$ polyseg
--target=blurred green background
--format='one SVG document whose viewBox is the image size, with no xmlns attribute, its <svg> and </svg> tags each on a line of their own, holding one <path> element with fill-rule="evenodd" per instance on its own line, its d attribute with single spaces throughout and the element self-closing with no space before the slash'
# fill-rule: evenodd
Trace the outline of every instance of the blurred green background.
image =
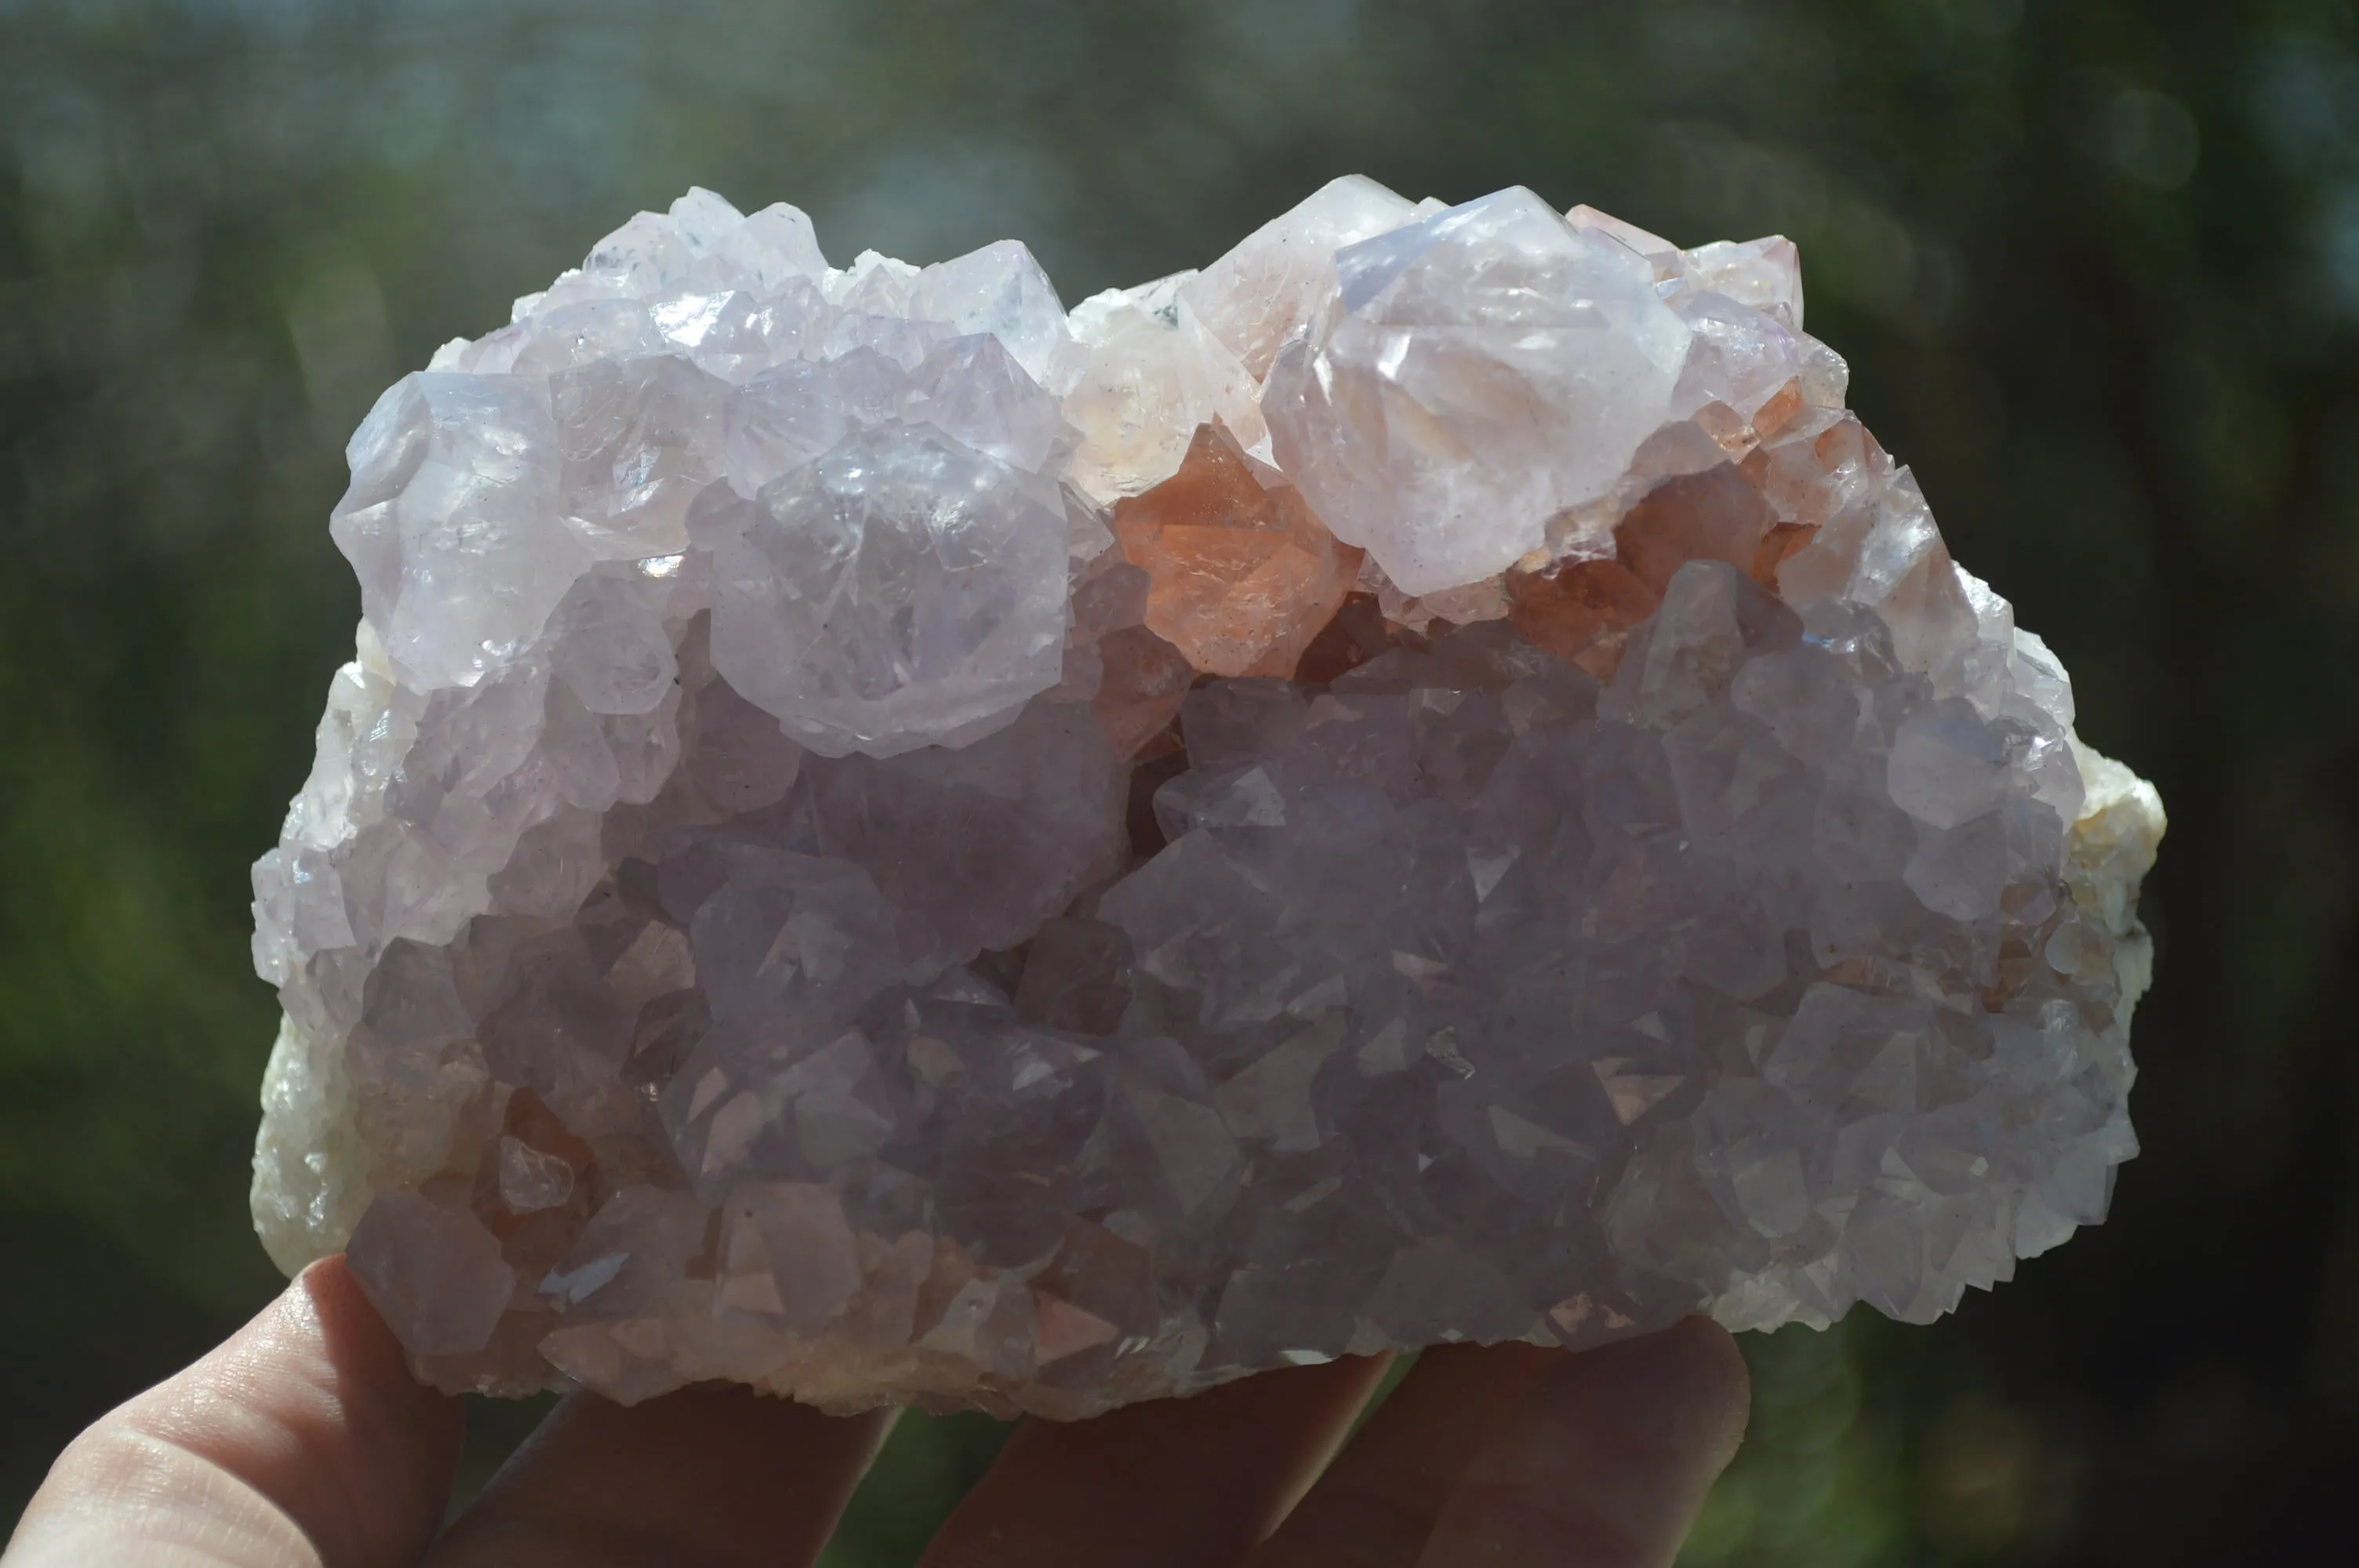
<svg viewBox="0 0 2359 1568">
<path fill-rule="evenodd" d="M 1750 1564 L 2312 1562 L 2359 1459 L 2359 1090 L 2349 1015 L 2359 930 L 2359 27 L 2348 4 L 2001 0 L 0 0 L 0 1518 L 10 1518 L 74 1429 L 223 1334 L 275 1288 L 245 1218 L 246 1159 L 274 1004 L 247 969 L 246 871 L 304 773 L 326 677 L 348 652 L 357 598 L 324 529 L 346 436 L 376 391 L 451 336 L 481 332 L 625 216 L 701 182 L 746 205 L 795 200 L 839 262 L 869 245 L 924 262 L 1010 233 L 1030 242 L 1068 298 L 1203 261 L 1334 174 L 1458 200 L 1512 183 L 1599 206 L 1686 243 L 1780 230 L 1802 243 L 1812 330 L 1851 358 L 1854 405 L 1925 484 L 1958 557 L 2011 597 L 2071 665 L 2087 738 L 2158 781 L 2173 824 L 2147 910 L 2161 938 L 2160 980 L 2136 1022 L 2142 1156 L 2122 1173 L 2112 1219 L 1930 1330 L 1866 1320 L 1755 1339 L 1756 1422 L 1685 1560 Z M 972 1419 L 905 1422 L 834 1553 L 840 1568 L 903 1563 L 1000 1436 Z M 530 1412 L 482 1413 L 478 1475 Z"/>
</svg>

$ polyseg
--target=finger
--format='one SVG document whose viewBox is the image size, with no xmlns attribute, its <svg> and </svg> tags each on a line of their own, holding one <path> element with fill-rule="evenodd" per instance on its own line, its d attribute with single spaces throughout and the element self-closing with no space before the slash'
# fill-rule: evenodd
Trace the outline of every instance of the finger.
<svg viewBox="0 0 2359 1568">
<path fill-rule="evenodd" d="M 1500 1420 L 1521 1400 L 1540 1375 L 1566 1357 L 1560 1349 L 1512 1343 L 1490 1346 L 1443 1346 L 1427 1350 L 1252 1561 L 1252 1568 L 1411 1568 L 1475 1451 Z"/>
<path fill-rule="evenodd" d="M 452 1527 L 428 1560 L 432 1568 L 603 1568 L 607 1565 L 761 1563 L 766 1568 L 799 1568 L 816 1557 L 890 1424 L 886 1411 L 842 1419 L 738 1387 L 699 1387 L 626 1408 L 589 1394 L 564 1400 Z"/>
<path fill-rule="evenodd" d="M 1744 1364 L 1728 1333 L 1703 1318 L 1690 1318 L 1668 1330 L 1569 1357 L 1543 1375 L 1478 1452 L 1446 1507 L 1419 1563 L 1439 1568 L 1481 1563 L 1487 1568 L 1655 1568 L 1670 1563 L 1714 1480 L 1735 1453 L 1748 1414 L 1749 1385 Z"/>
<path fill-rule="evenodd" d="M 1266 1373 L 1184 1399 L 1148 1401 L 1077 1424 L 1031 1421 L 1017 1429 L 999 1460 L 954 1513 L 922 1560 L 921 1568 L 1191 1568 L 1236 1563 L 1281 1519 L 1334 1451 L 1385 1369 L 1385 1357 L 1347 1357 L 1322 1365 Z"/>
<path fill-rule="evenodd" d="M 207 1568 L 375 1568 L 413 1563 L 440 1521 L 463 1431 L 458 1406 L 411 1379 L 399 1347 L 337 1257 L 315 1263 L 238 1334 L 190 1368 L 111 1412 L 68 1446 L 22 1518 L 5 1555 L 6 1568 L 157 1568 L 201 1563 Z"/>
</svg>

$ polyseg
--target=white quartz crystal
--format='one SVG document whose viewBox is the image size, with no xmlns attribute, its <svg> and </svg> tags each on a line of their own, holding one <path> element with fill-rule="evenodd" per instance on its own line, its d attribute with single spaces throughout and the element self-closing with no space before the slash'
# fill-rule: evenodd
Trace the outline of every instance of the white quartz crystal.
<svg viewBox="0 0 2359 1568">
<path fill-rule="evenodd" d="M 1603 495 L 1626 469 L 1640 441 L 1663 423 L 1693 334 L 1658 293 L 1647 262 L 1615 240 L 1574 227 L 1529 191 L 1517 188 L 1453 208 L 1336 252 L 1342 287 L 1307 330 L 1280 351 L 1270 372 L 1267 411 L 1276 457 L 1337 537 L 1364 546 L 1394 583 L 1411 595 L 1448 589 L 1496 574 L 1540 545 L 1549 518 Z"/>
<path fill-rule="evenodd" d="M 741 215 L 709 191 L 630 222 L 502 327 L 388 390 L 351 443 L 352 487 L 330 524 L 364 591 L 355 658 L 332 679 L 314 767 L 255 874 L 255 964 L 284 1003 L 255 1158 L 255 1223 L 284 1268 L 342 1248 L 424 1377 L 447 1389 L 590 1388 L 625 1400 L 727 1378 L 842 1411 L 898 1400 L 1073 1417 L 1276 1367 L 1446 1340 L 1590 1344 L 1705 1309 L 1734 1327 L 1831 1322 L 1856 1303 L 1925 1322 L 2102 1216 L 2129 1131 L 2127 1024 L 2151 961 L 2136 900 L 2163 827 L 2153 788 L 2079 742 L 2068 676 L 1995 591 L 1952 564 L 1919 488 L 1843 408 L 1843 362 L 1805 332 L 1798 256 L 1783 239 L 1681 248 L 1586 207 L 1561 215 L 1520 189 L 1450 208 L 1339 179 L 1208 266 L 1065 309 L 1017 243 L 919 268 L 871 253 L 833 270 L 793 208 Z"/>
<path fill-rule="evenodd" d="M 1142 492 L 1176 472 L 1198 426 L 1219 419 L 1247 448 L 1266 444 L 1257 381 L 1197 315 L 1188 290 L 1194 275 L 1182 274 L 1132 289 L 1109 291 L 1082 301 L 1073 311 L 1073 330 L 1084 354 L 1075 382 L 1064 400 L 1065 416 L 1081 435 L 1070 474 L 1074 483 L 1102 504 Z"/>
<path fill-rule="evenodd" d="M 974 738 L 1014 719 L 1027 698 L 1059 683 L 1065 641 L 1070 530 L 1058 493 L 923 421 L 859 429 L 744 500 L 724 484 L 709 492 L 690 534 L 711 554 L 712 668 L 805 747 L 832 757 L 857 751 L 878 756 Z"/>
<path fill-rule="evenodd" d="M 1257 382 L 1266 377 L 1279 349 L 1323 314 L 1341 287 L 1337 255 L 1343 248 L 1399 228 L 1419 215 L 1416 205 L 1364 176 L 1342 176 L 1254 233 L 1179 288 L 1179 295 Z"/>
</svg>

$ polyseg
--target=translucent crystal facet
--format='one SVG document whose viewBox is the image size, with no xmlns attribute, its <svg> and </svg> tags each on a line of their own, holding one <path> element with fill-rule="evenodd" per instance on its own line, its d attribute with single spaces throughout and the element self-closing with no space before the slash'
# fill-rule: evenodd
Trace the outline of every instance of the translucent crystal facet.
<svg viewBox="0 0 2359 1568">
<path fill-rule="evenodd" d="M 877 756 L 977 736 L 1013 719 L 1026 698 L 1058 682 L 1066 630 L 1068 523 L 1055 492 L 932 427 L 891 424 L 856 432 L 766 485 L 749 502 L 717 490 L 697 523 L 696 541 L 711 552 L 713 670 L 803 744 L 828 756 L 860 751 Z"/>
<path fill-rule="evenodd" d="M 1843 406 L 1843 362 L 1804 332 L 1799 256 L 1781 238 L 1682 248 L 1585 206 L 1561 215 L 1520 189 L 1451 208 L 1336 180 L 1202 269 L 1063 308 L 1029 253 L 1010 242 L 922 268 L 869 253 L 834 270 L 792 207 L 744 216 L 708 191 L 629 222 L 485 338 L 452 343 L 385 395 L 351 442 L 352 488 L 330 521 L 364 596 L 354 659 L 332 680 L 313 769 L 255 875 L 255 963 L 283 1002 L 255 1159 L 255 1222 L 284 1267 L 340 1249 L 424 1376 L 445 1389 L 588 1388 L 626 1401 L 718 1377 L 844 1410 L 898 1400 L 1073 1417 L 1279 1366 L 1450 1340 L 1590 1344 L 1705 1309 L 1734 1327 L 1830 1322 L 1856 1303 L 1923 1322 L 2101 1217 L 2129 1131 L 2127 1026 L 2150 962 L 2136 898 L 2163 827 L 2152 787 L 2077 741 L 2070 677 L 1997 593 L 1951 562 L 1923 495 Z"/>
<path fill-rule="evenodd" d="M 1336 252 L 1341 291 L 1306 336 L 1293 341 L 1272 366 L 1266 407 L 1276 457 L 1339 538 L 1364 546 L 1395 584 L 1416 595 L 1495 575 L 1540 545 L 1549 518 L 1603 495 L 1625 471 L 1638 445 L 1665 417 L 1692 335 L 1658 293 L 1645 260 L 1613 240 L 1572 226 L 1527 190 L 1513 189 L 1447 211 Z"/>
</svg>

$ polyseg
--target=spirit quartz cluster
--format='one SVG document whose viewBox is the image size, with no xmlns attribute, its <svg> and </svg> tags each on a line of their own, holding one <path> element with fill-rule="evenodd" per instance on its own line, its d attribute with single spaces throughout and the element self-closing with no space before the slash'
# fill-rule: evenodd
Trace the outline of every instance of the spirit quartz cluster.
<svg viewBox="0 0 2359 1568">
<path fill-rule="evenodd" d="M 589 1388 L 625 1400 L 724 1378 L 843 1411 L 893 1400 L 1072 1417 L 1275 1367 L 1440 1340 L 1593 1342 L 1706 1310 L 1732 1327 L 1830 1322 L 1857 1302 L 1921 1323 L 2101 1216 L 2130 1133 L 2126 1027 L 2150 961 L 2134 904 L 2163 825 L 2153 789 L 2076 741 L 2067 675 L 1999 596 L 1952 563 L 1916 484 L 1843 407 L 1844 363 L 1804 331 L 1796 250 L 1780 239 L 1681 249 L 1584 207 L 1562 215 L 1523 189 L 1445 209 L 1353 177 L 1332 183 L 1203 269 L 1064 307 L 1027 250 L 1009 242 L 921 269 L 870 253 L 835 270 L 791 206 L 744 215 L 704 190 L 629 222 L 488 337 L 452 343 L 385 395 L 355 436 L 332 533 L 361 580 L 358 654 L 332 680 L 314 770 L 255 875 L 256 963 L 285 1005 L 255 1163 L 256 1224 L 284 1268 L 340 1249 L 428 1379 L 447 1389 Z"/>
</svg>

